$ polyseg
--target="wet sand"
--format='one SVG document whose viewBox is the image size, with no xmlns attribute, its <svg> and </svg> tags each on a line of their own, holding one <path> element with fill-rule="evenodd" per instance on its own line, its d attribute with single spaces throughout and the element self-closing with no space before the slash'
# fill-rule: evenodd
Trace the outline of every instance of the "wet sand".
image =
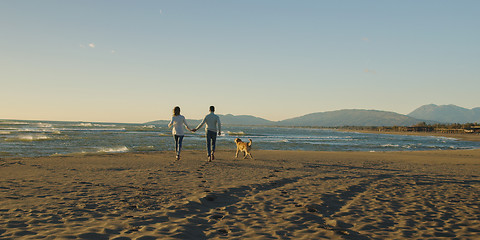
<svg viewBox="0 0 480 240">
<path fill-rule="evenodd" d="M 480 150 L 420 152 L 329 152 L 261 151 L 252 150 L 255 160 L 234 159 L 234 151 L 218 151 L 215 162 L 207 163 L 203 151 L 185 151 L 180 161 L 174 162 L 173 152 L 134 153 L 60 156 L 0 160 L 0 239 L 261 239 L 478 239 L 480 232 Z"/>
</svg>

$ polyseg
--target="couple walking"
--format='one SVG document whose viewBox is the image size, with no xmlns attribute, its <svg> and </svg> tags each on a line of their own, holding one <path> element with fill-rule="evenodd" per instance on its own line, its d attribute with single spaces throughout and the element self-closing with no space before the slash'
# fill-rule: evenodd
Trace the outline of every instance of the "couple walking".
<svg viewBox="0 0 480 240">
<path fill-rule="evenodd" d="M 186 121 L 184 116 L 180 114 L 180 107 L 176 106 L 173 110 L 173 115 L 172 119 L 168 125 L 168 128 L 173 127 L 172 132 L 175 141 L 175 145 L 176 159 L 179 160 L 184 136 L 184 131 L 183 124 L 189 131 L 195 132 L 206 124 L 206 141 L 208 161 L 214 160 L 214 156 L 216 144 L 217 131 L 219 136 L 221 133 L 221 124 L 220 119 L 215 113 L 214 115 L 215 109 L 214 105 L 209 107 L 210 113 L 204 117 L 203 121 L 194 129 L 190 129 Z"/>
</svg>

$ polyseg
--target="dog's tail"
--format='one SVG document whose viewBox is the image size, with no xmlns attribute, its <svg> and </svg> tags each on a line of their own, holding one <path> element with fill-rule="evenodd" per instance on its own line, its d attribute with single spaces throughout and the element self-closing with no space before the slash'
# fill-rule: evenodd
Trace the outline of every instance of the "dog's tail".
<svg viewBox="0 0 480 240">
<path fill-rule="evenodd" d="M 250 138 L 249 141 L 248 146 L 251 146 L 252 144 L 252 140 Z"/>
</svg>

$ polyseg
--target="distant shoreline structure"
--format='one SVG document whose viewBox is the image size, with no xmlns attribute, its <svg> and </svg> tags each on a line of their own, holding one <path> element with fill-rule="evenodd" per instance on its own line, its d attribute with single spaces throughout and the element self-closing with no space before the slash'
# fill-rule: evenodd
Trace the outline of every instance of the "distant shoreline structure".
<svg viewBox="0 0 480 240">
<path fill-rule="evenodd" d="M 480 125 L 474 125 L 469 128 L 457 128 L 456 124 L 451 124 L 446 126 L 444 125 L 438 126 L 438 128 L 432 126 L 426 127 L 384 127 L 343 127 L 333 128 L 339 131 L 351 132 L 355 132 L 375 134 L 384 134 L 405 135 L 428 136 L 444 137 L 448 137 L 466 141 L 480 142 Z"/>
<path fill-rule="evenodd" d="M 371 126 L 367 127 L 357 126 L 350 126 L 338 127 L 339 129 L 356 130 L 362 130 L 382 132 L 402 132 L 425 133 L 429 133 L 452 134 L 480 134 L 480 124 L 476 123 L 456 124 L 432 124 L 421 123 L 411 126 Z"/>
</svg>

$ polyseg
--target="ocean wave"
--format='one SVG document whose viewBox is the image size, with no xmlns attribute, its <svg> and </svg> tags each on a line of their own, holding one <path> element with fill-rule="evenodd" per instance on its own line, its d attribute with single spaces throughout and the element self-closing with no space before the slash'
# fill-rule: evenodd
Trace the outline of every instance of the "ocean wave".
<svg viewBox="0 0 480 240">
<path fill-rule="evenodd" d="M 231 136 L 241 136 L 246 135 L 243 131 L 235 132 L 227 131 L 226 133 Z"/>
<path fill-rule="evenodd" d="M 479 148 L 469 147 L 458 147 L 451 146 L 451 149 L 453 147 L 453 149 L 458 150 L 470 150 L 477 149 Z"/>
<path fill-rule="evenodd" d="M 43 133 L 53 133 L 58 134 L 60 130 L 60 129 L 48 127 L 44 127 L 46 128 L 24 128 L 14 129 L 18 132 L 22 132 Z"/>
<path fill-rule="evenodd" d="M 395 144 L 385 144 L 381 145 L 381 147 L 401 147 L 399 145 Z"/>
<path fill-rule="evenodd" d="M 119 146 L 117 147 L 106 148 L 101 148 L 96 152 L 99 153 L 119 153 L 131 151 L 125 146 Z"/>
<path fill-rule="evenodd" d="M 74 124 L 71 126 L 80 127 L 90 127 L 94 125 L 91 123 L 77 123 L 79 124 Z"/>
<path fill-rule="evenodd" d="M 287 143 L 291 142 L 287 139 L 273 139 L 269 140 L 264 140 L 260 142 L 271 143 Z"/>
<path fill-rule="evenodd" d="M 43 123 L 39 122 L 41 123 L 37 123 L 31 124 L 34 126 L 40 128 L 50 128 L 54 125 L 47 123 Z"/>
<path fill-rule="evenodd" d="M 115 127 L 118 125 L 112 124 L 93 124 L 94 127 Z"/>
<path fill-rule="evenodd" d="M 86 132 L 91 131 L 99 131 L 97 132 L 104 131 L 124 131 L 127 129 L 125 128 L 59 128 L 55 130 L 62 131 L 75 131 L 79 132 L 84 131 Z"/>
<path fill-rule="evenodd" d="M 136 151 L 155 151 L 155 147 L 153 146 L 139 146 L 132 148 Z"/>
<path fill-rule="evenodd" d="M 0 135 L 8 135 L 12 133 L 9 131 L 0 131 Z"/>
<path fill-rule="evenodd" d="M 450 140 L 454 141 L 458 141 L 458 139 L 456 138 L 451 137 L 437 136 L 431 136 L 431 138 L 433 138 L 437 140 L 438 141 Z"/>
<path fill-rule="evenodd" d="M 112 124 L 104 124 L 92 123 L 87 122 L 83 123 L 80 123 L 71 125 L 71 126 L 76 127 L 115 127 L 118 125 Z"/>
<path fill-rule="evenodd" d="M 157 128 L 156 126 L 152 125 L 144 125 L 142 126 L 127 126 L 126 129 L 127 131 L 140 132 L 155 132 Z"/>
<path fill-rule="evenodd" d="M 46 135 L 40 134 L 36 134 L 32 135 L 22 135 L 14 136 L 10 138 L 5 139 L 5 141 L 22 141 L 26 142 L 39 141 L 43 141 L 52 139 L 51 137 Z"/>
<path fill-rule="evenodd" d="M 17 131 L 18 129 L 19 128 L 7 127 L 4 127 L 0 128 L 0 130 L 5 131 Z"/>
</svg>

